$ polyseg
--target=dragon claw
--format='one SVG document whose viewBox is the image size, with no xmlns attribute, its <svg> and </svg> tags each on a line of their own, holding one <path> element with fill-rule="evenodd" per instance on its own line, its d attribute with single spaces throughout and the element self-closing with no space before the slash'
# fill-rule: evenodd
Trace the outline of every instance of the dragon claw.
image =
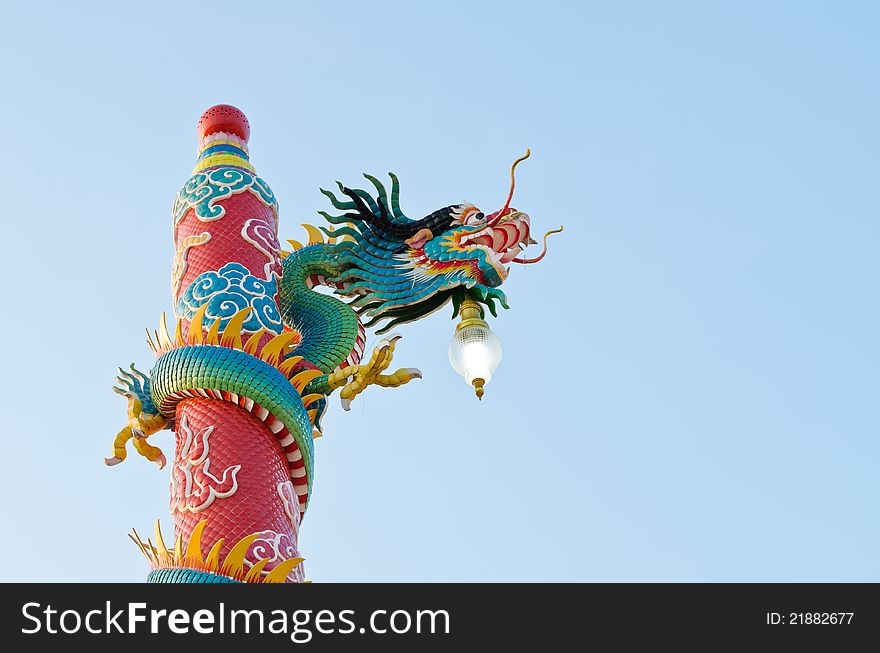
<svg viewBox="0 0 880 653">
<path fill-rule="evenodd" d="M 147 437 L 169 426 L 170 420 L 161 414 L 152 403 L 150 389 L 150 378 L 138 370 L 132 362 L 127 371 L 120 367 L 116 379 L 118 384 L 112 387 L 113 391 L 128 400 L 128 422 L 118 433 L 113 443 L 114 456 L 104 461 L 107 466 L 115 466 L 127 459 L 126 444 L 131 441 L 138 453 L 152 462 L 156 462 L 161 470 L 166 465 L 166 459 L 161 450 L 148 443 Z"/>
<path fill-rule="evenodd" d="M 340 394 L 342 407 L 346 411 L 350 410 L 352 400 L 369 385 L 377 385 L 381 387 L 397 387 L 417 378 L 422 378 L 422 372 L 416 368 L 402 368 L 397 370 L 392 374 L 383 374 L 391 363 L 396 342 L 401 339 L 401 335 L 394 333 L 381 340 L 373 352 L 369 362 L 340 370 L 337 377 L 331 382 L 331 387 L 343 386 Z"/>
<path fill-rule="evenodd" d="M 142 455 L 152 462 L 157 462 L 159 470 L 163 469 L 167 461 L 166 458 L 160 449 L 151 445 L 147 441 L 147 435 L 141 429 L 133 428 L 132 433 L 136 450 Z"/>
<path fill-rule="evenodd" d="M 386 337 L 381 340 L 378 346 L 378 350 L 384 351 L 388 349 L 393 349 L 397 341 L 403 337 L 397 333 L 392 333 Z"/>
</svg>

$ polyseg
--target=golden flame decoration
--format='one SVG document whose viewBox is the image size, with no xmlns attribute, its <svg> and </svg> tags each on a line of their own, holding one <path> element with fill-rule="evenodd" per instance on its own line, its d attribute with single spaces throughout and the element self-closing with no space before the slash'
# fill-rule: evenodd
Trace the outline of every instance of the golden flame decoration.
<svg viewBox="0 0 880 653">
<path fill-rule="evenodd" d="M 214 543 L 206 558 L 202 554 L 201 537 L 207 523 L 207 519 L 200 521 L 193 530 L 192 534 L 184 549 L 182 535 L 178 536 L 173 548 L 167 548 L 161 532 L 160 522 L 157 518 L 154 527 L 155 546 L 149 538 L 144 543 L 134 528 L 129 537 L 141 551 L 149 562 L 152 569 L 184 568 L 223 576 L 247 583 L 284 583 L 289 574 L 305 560 L 299 557 L 285 559 L 264 575 L 263 570 L 269 560 L 261 557 L 249 570 L 245 570 L 245 557 L 252 544 L 259 537 L 258 533 L 245 536 L 234 545 L 221 563 L 220 552 L 224 542 L 224 537 Z"/>
<path fill-rule="evenodd" d="M 313 369 L 305 369 L 291 377 L 294 368 L 303 360 L 303 356 L 288 356 L 292 349 L 301 342 L 301 334 L 297 331 L 286 331 L 271 338 L 260 348 L 260 342 L 269 331 L 263 328 L 252 334 L 243 343 L 241 330 L 252 308 L 247 307 L 235 313 L 221 332 L 221 319 L 214 320 L 209 326 L 205 324 L 206 303 L 199 307 L 193 316 L 188 328 L 184 328 L 182 319 L 177 319 L 173 338 L 169 333 L 165 312 L 161 316 L 159 330 L 154 330 L 153 334 L 146 330 L 148 345 L 157 357 L 179 347 L 207 345 L 219 346 L 237 349 L 254 356 L 278 369 L 289 381 L 301 396 L 310 381 L 323 375 L 321 371 Z M 303 406 L 308 406 L 324 396 L 309 393 L 303 397 Z M 318 412 L 317 408 L 306 412 L 313 426 Z M 321 437 L 320 431 L 314 430 L 313 437 Z"/>
<path fill-rule="evenodd" d="M 169 333 L 164 311 L 160 321 L 160 329 L 151 334 L 147 328 L 147 342 L 152 351 L 157 355 L 161 355 L 176 348 L 187 346 L 210 345 L 226 347 L 240 350 L 252 355 L 277 368 L 287 377 L 296 365 L 304 359 L 299 356 L 290 356 L 286 355 L 301 341 L 301 335 L 296 331 L 286 331 L 270 339 L 259 349 L 259 344 L 264 335 L 270 332 L 263 328 L 248 337 L 247 341 L 242 342 L 241 329 L 251 310 L 249 306 L 234 314 L 229 320 L 224 330 L 220 331 L 221 319 L 215 320 L 206 331 L 204 321 L 207 304 L 203 304 L 195 313 L 185 336 L 182 319 L 178 319 L 175 326 L 175 334 L 173 339 Z M 318 371 L 310 369 L 302 372 L 289 379 L 300 393 L 311 380 L 322 374 Z"/>
<path fill-rule="evenodd" d="M 325 243 L 329 244 L 333 244 L 337 242 L 356 242 L 354 238 L 348 234 L 337 236 L 334 228 L 316 227 L 310 224 L 301 224 L 307 233 L 308 239 L 306 245 L 296 240 L 287 240 L 292 249 L 291 251 L 283 250 L 280 251 L 280 257 L 283 259 L 306 246 Z M 326 242 L 321 232 L 322 229 L 327 233 L 328 237 Z M 351 223 L 345 223 L 345 227 L 354 228 Z"/>
</svg>

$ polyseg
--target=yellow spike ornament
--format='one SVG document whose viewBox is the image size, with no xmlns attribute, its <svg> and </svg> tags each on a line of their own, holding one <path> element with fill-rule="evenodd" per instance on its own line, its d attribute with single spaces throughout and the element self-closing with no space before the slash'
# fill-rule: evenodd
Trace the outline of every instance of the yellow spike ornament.
<svg viewBox="0 0 880 653">
<path fill-rule="evenodd" d="M 221 562 L 221 552 L 224 542 L 223 538 L 213 543 L 207 556 L 202 558 L 203 543 L 202 538 L 208 520 L 200 520 L 193 529 L 191 536 L 184 547 L 182 536 L 178 536 L 173 550 L 166 547 L 158 519 L 154 527 L 155 546 L 151 540 L 143 541 L 134 529 L 128 536 L 148 560 L 151 570 L 151 577 L 157 577 L 171 573 L 184 574 L 190 578 L 189 582 L 206 582 L 204 576 L 222 576 L 234 581 L 252 583 L 285 583 L 292 571 L 305 560 L 300 557 L 283 558 L 278 559 L 260 558 L 252 562 L 247 555 L 253 544 L 265 535 L 261 533 L 252 533 L 235 542 Z"/>
</svg>

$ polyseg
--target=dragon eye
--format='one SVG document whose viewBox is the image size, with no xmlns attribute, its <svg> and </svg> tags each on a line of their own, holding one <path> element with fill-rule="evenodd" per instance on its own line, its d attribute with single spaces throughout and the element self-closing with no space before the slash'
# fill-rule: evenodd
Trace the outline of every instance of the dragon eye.
<svg viewBox="0 0 880 653">
<path fill-rule="evenodd" d="M 485 217 L 484 213 L 477 211 L 479 212 L 473 213 L 466 218 L 465 224 L 470 225 L 475 225 L 479 224 L 484 221 Z"/>
</svg>

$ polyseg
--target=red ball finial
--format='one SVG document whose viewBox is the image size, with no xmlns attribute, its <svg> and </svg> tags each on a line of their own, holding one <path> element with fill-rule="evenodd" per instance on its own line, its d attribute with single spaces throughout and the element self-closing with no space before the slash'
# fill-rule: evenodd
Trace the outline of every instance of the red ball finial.
<svg viewBox="0 0 880 653">
<path fill-rule="evenodd" d="M 249 123 L 243 112 L 231 105 L 223 104 L 218 104 L 206 110 L 201 116 L 198 122 L 197 131 L 200 140 L 209 135 L 219 132 L 231 133 L 239 137 L 245 142 L 249 141 L 250 129 Z"/>
</svg>

